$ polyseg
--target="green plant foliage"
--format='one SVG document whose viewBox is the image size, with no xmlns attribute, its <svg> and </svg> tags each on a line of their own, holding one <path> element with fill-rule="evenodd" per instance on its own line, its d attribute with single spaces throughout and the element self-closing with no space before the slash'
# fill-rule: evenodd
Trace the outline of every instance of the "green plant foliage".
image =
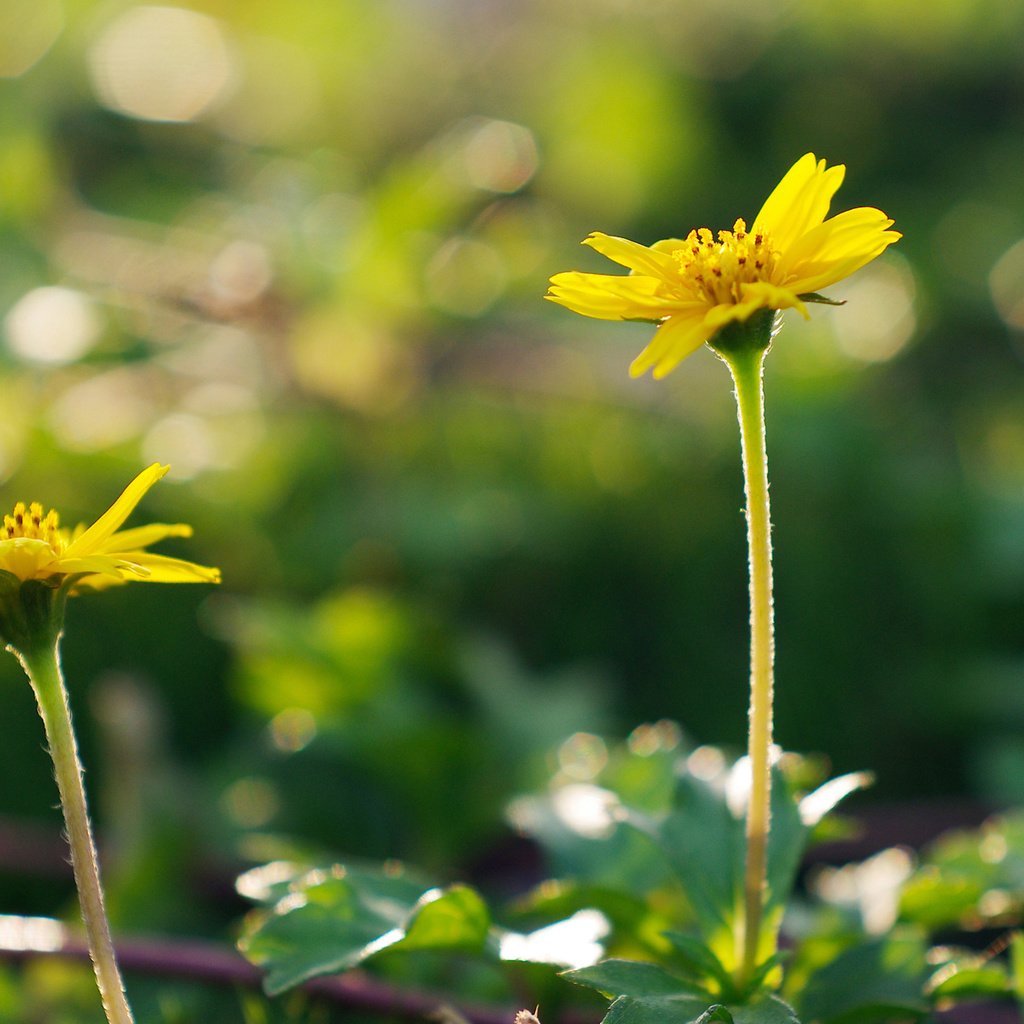
<svg viewBox="0 0 1024 1024">
<path fill-rule="evenodd" d="M 297 870 L 287 882 L 277 879 L 260 894 L 268 909 L 250 915 L 239 947 L 250 960 L 267 970 L 265 985 L 268 994 L 278 994 L 314 976 L 349 969 L 386 950 L 481 951 L 490 929 L 490 915 L 480 896 L 467 886 L 456 885 L 441 889 L 430 887 L 402 872 L 336 866 L 329 869 Z M 259 885 L 259 878 L 243 876 L 242 885 Z"/>
<path fill-rule="evenodd" d="M 826 1024 L 882 1024 L 893 1019 L 919 1020 L 925 1017 L 931 1008 L 922 995 L 927 977 L 925 962 L 926 945 L 920 936 L 894 936 L 854 944 L 812 975 L 795 1000 L 802 1018 Z"/>
<path fill-rule="evenodd" d="M 1001 963 L 991 962 L 979 965 L 972 965 L 969 957 L 962 966 L 956 964 L 954 970 L 936 983 L 934 978 L 928 988 L 930 996 L 935 1000 L 946 998 L 963 999 L 1005 995 L 1011 993 L 1010 982 L 1006 968 Z"/>
<path fill-rule="evenodd" d="M 709 999 L 678 995 L 640 998 L 627 996 L 618 997 L 612 1004 L 602 1024 L 708 1024 L 720 1021 L 730 1024 L 799 1024 L 798 1018 L 787 1004 L 775 996 L 764 996 L 747 1005 L 727 1006 L 713 1002 L 709 1005 Z"/>
<path fill-rule="evenodd" d="M 900 903 L 900 915 L 904 920 L 918 923 L 932 929 L 953 926 L 974 930 L 984 927 L 1012 926 L 1021 921 L 1024 910 L 1024 814 L 1016 812 L 991 818 L 979 830 L 954 832 L 942 837 L 926 850 L 919 867 L 903 888 Z"/>
<path fill-rule="evenodd" d="M 671 944 L 670 962 L 677 966 L 689 977 L 706 985 L 710 982 L 720 991 L 728 991 L 732 985 L 732 979 L 727 969 L 711 949 L 696 937 L 673 931 L 665 932 L 665 937 Z"/>
<path fill-rule="evenodd" d="M 684 993 L 705 994 L 700 987 L 651 963 L 612 959 L 608 959 L 594 965 L 565 973 L 566 977 L 577 983 L 597 990 L 610 997 L 622 995 L 636 997 L 663 996 L 676 996 Z"/>
<path fill-rule="evenodd" d="M 653 956 L 669 956 L 668 940 L 680 967 L 697 980 L 713 979 L 721 992 L 734 967 L 736 914 L 741 896 L 746 841 L 742 821 L 730 804 L 726 793 L 743 785 L 742 764 L 730 768 L 724 754 L 706 747 L 694 761 L 675 750 L 655 756 L 623 746 L 610 749 L 608 763 L 587 784 L 555 785 L 551 794 L 515 802 L 512 819 L 545 845 L 557 874 L 599 883 L 602 889 L 626 889 L 631 896 L 662 907 L 676 894 L 675 920 L 662 918 L 661 935 L 646 945 Z M 834 779 L 822 785 L 807 762 L 792 755 L 773 773 L 771 834 L 768 855 L 768 899 L 764 930 L 769 938 L 778 928 L 800 861 L 813 830 L 841 799 L 867 784 L 869 777 L 859 773 Z M 793 782 L 798 779 L 813 792 L 803 794 Z M 693 927 L 696 935 L 679 934 L 680 926 Z"/>
<path fill-rule="evenodd" d="M 1011 937 L 1010 948 L 1010 974 L 1012 991 L 1019 1003 L 1024 1004 L 1024 933 L 1018 931 Z"/>
</svg>

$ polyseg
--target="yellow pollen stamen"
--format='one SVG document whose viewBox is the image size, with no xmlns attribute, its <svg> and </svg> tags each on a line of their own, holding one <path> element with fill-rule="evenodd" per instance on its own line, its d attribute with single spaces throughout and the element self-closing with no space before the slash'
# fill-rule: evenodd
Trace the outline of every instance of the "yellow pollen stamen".
<svg viewBox="0 0 1024 1024">
<path fill-rule="evenodd" d="M 28 506 L 18 501 L 10 514 L 3 517 L 2 538 L 8 540 L 22 538 L 45 541 L 55 553 L 59 554 L 65 546 L 66 540 L 64 533 L 60 528 L 58 513 L 52 509 L 44 515 L 43 506 L 35 501 Z"/>
<path fill-rule="evenodd" d="M 690 232 L 685 240 L 686 248 L 679 248 L 672 253 L 677 262 L 682 279 L 698 297 L 713 304 L 733 304 L 742 301 L 741 284 L 770 279 L 778 255 L 765 232 L 759 231 L 752 238 L 748 235 L 745 221 L 741 218 L 736 221 L 732 230 L 719 230 L 717 240 L 709 228 L 701 228 Z"/>
</svg>

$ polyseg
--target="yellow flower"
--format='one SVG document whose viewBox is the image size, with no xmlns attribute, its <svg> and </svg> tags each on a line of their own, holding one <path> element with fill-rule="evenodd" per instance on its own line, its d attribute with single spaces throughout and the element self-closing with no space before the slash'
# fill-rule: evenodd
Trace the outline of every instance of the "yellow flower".
<svg viewBox="0 0 1024 1024">
<path fill-rule="evenodd" d="M 145 494 L 170 468 L 155 463 L 139 474 L 105 513 L 87 529 L 83 524 L 71 531 L 60 526 L 57 512 L 52 509 L 44 515 L 42 505 L 17 503 L 11 514 L 5 516 L 0 534 L 0 568 L 21 580 L 59 580 L 64 577 L 75 576 L 74 586 L 96 588 L 131 580 L 174 583 L 183 582 L 219 583 L 221 577 L 218 569 L 148 552 L 144 549 L 166 537 L 189 537 L 193 531 L 187 524 L 153 524 L 126 530 L 119 529 Z"/>
<path fill-rule="evenodd" d="M 652 341 L 633 362 L 629 372 L 637 377 L 652 367 L 655 378 L 663 377 L 729 322 L 744 321 L 758 310 L 795 308 L 807 317 L 806 301 L 825 301 L 816 293 L 858 270 L 902 236 L 888 229 L 894 223 L 880 210 L 865 207 L 849 210 L 825 221 L 832 198 L 846 174 L 844 165 L 829 167 L 808 153 L 795 163 L 765 202 L 749 230 L 744 220 L 736 220 L 732 231 L 718 231 L 717 239 L 707 227 L 691 231 L 685 239 L 666 239 L 649 247 L 595 231 L 583 242 L 632 271 L 628 276 L 571 272 L 554 275 L 547 298 L 583 315 L 608 320 L 642 320 L 660 324 Z"/>
</svg>

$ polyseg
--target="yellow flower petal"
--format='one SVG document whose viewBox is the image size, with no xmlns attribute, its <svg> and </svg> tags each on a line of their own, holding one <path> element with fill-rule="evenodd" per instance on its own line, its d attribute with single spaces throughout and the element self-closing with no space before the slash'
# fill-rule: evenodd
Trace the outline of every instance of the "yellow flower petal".
<svg viewBox="0 0 1024 1024">
<path fill-rule="evenodd" d="M 22 580 L 44 578 L 60 570 L 54 568 L 56 559 L 53 549 L 46 541 L 22 537 L 0 541 L 0 567 Z"/>
<path fill-rule="evenodd" d="M 65 554 L 70 557 L 79 557 L 98 551 L 107 539 L 113 535 L 125 521 L 149 489 L 166 474 L 170 467 L 154 464 L 143 471 L 131 482 L 108 510 L 70 544 Z"/>
<path fill-rule="evenodd" d="M 731 321 L 743 321 L 759 309 L 767 308 L 780 310 L 795 307 L 805 318 L 809 315 L 805 304 L 794 290 L 777 286 L 768 281 L 746 283 L 741 286 L 741 301 L 732 305 L 724 304 L 717 306 L 709 312 L 705 322 L 716 329 Z"/>
<path fill-rule="evenodd" d="M 687 244 L 685 240 L 676 238 L 668 238 L 656 242 L 652 244 L 651 249 L 657 252 L 671 255 L 677 251 L 685 248 Z"/>
<path fill-rule="evenodd" d="M 103 553 L 113 553 L 144 548 L 169 537 L 192 537 L 193 528 L 187 524 L 148 524 L 148 525 L 117 532 L 100 545 L 99 550 Z"/>
<path fill-rule="evenodd" d="M 134 576 L 143 576 L 147 575 L 145 571 L 120 557 L 95 554 L 79 558 L 62 558 L 58 564 L 60 573 L 64 575 L 76 575 L 82 573 L 110 575 L 121 579 L 126 571 Z"/>
<path fill-rule="evenodd" d="M 769 233 L 776 248 L 783 253 L 797 239 L 824 220 L 834 195 L 842 183 L 845 173 L 844 164 L 827 169 L 825 160 L 816 161 L 813 154 L 807 154 L 794 164 L 768 198 L 754 220 L 753 230 L 764 229 Z"/>
<path fill-rule="evenodd" d="M 678 265 L 672 257 L 656 249 L 647 247 L 632 241 L 598 232 L 594 232 L 580 244 L 589 245 L 598 252 L 638 274 L 658 278 L 673 275 L 678 272 Z"/>
<path fill-rule="evenodd" d="M 121 552 L 121 557 L 134 568 L 136 567 L 145 573 L 144 580 L 148 582 L 175 583 L 221 583 L 221 574 L 219 569 L 144 551 Z"/>
<path fill-rule="evenodd" d="M 666 299 L 659 294 L 660 281 L 652 277 L 590 274 L 575 271 L 558 274 L 551 278 L 549 293 L 544 297 L 574 311 L 594 318 L 612 320 L 641 319 L 660 319 L 667 314 Z"/>
<path fill-rule="evenodd" d="M 673 316 L 659 326 L 653 339 L 630 366 L 630 376 L 637 377 L 653 367 L 653 377 L 660 379 L 701 346 L 709 336 L 700 311 L 695 314 Z"/>
<path fill-rule="evenodd" d="M 847 276 L 877 256 L 902 235 L 898 232 L 888 230 L 893 222 L 882 211 L 870 208 L 858 208 L 838 215 L 809 232 L 795 243 L 780 261 L 778 269 L 788 285 L 801 293 L 817 291 Z"/>
</svg>

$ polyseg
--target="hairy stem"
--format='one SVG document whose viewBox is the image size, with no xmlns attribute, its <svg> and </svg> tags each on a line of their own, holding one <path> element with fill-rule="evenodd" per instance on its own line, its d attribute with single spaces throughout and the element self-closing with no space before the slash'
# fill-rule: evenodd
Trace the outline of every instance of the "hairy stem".
<svg viewBox="0 0 1024 1024">
<path fill-rule="evenodd" d="M 44 724 L 64 814 L 74 873 L 86 935 L 102 1002 L 109 1024 L 133 1024 L 133 1018 L 125 996 L 123 983 L 115 957 L 100 879 L 96 852 L 83 784 L 81 765 L 59 658 L 59 636 L 54 643 L 41 643 L 18 655 L 33 687 Z"/>
<path fill-rule="evenodd" d="M 767 852 L 770 823 L 771 749 L 773 734 L 773 675 L 774 647 L 771 531 L 762 379 L 765 351 L 752 348 L 730 354 L 726 360 L 734 380 L 741 436 L 748 534 L 751 641 L 750 650 L 750 694 L 748 751 L 751 773 L 751 786 L 746 826 L 747 849 L 744 879 L 741 968 L 740 977 L 749 980 L 758 964 L 767 882 Z"/>
</svg>

